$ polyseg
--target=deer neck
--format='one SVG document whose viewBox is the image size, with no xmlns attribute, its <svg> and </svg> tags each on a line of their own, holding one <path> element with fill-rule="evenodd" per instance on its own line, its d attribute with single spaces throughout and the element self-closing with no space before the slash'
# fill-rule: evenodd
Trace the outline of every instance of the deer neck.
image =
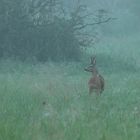
<svg viewBox="0 0 140 140">
<path fill-rule="evenodd" d="M 93 77 L 97 76 L 98 78 L 99 75 L 97 71 L 93 71 L 92 74 Z"/>
</svg>

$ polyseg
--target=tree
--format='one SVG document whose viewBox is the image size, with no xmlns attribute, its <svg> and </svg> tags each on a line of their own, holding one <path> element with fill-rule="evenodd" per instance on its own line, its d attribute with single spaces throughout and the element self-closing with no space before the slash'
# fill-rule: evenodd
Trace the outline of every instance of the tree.
<svg viewBox="0 0 140 140">
<path fill-rule="evenodd" d="M 14 1 L 6 0 L 0 2 L 0 10 L 2 14 L 0 15 L 1 21 L 5 21 L 0 23 L 0 32 L 1 40 L 0 52 L 1 52 L 0 56 L 12 56 L 17 57 L 23 60 L 28 59 L 26 58 L 32 59 L 34 58 L 40 61 L 46 61 L 49 59 L 56 61 L 61 60 L 59 61 L 66 60 L 78 60 L 81 54 L 81 48 L 85 48 L 89 46 L 96 41 L 96 36 L 95 32 L 91 32 L 92 28 L 97 25 L 111 21 L 114 18 L 108 17 L 107 11 L 101 9 L 94 13 L 89 13 L 86 6 L 78 2 L 77 6 L 70 12 L 67 12 L 65 6 L 64 8 L 63 3 L 58 0 L 37 0 L 31 1 L 23 0 L 22 2 L 17 0 Z"/>
</svg>

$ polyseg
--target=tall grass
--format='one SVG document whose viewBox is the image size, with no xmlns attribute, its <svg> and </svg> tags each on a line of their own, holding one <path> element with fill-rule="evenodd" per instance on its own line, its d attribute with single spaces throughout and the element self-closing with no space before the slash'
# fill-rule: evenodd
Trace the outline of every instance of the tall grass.
<svg viewBox="0 0 140 140">
<path fill-rule="evenodd" d="M 88 54 L 95 53 L 96 51 L 98 69 L 105 79 L 105 92 L 99 97 L 94 94 L 90 97 L 88 94 L 87 80 L 91 75 L 83 71 L 84 66 L 88 64 L 88 57 L 82 62 L 78 64 L 73 62 L 74 63 L 56 64 L 52 63 L 40 64 L 31 64 L 8 60 L 4 60 L 0 62 L 0 140 L 133 140 L 139 140 L 140 136 L 140 95 L 139 62 L 138 58 L 140 49 L 139 48 L 137 40 L 131 40 L 132 42 L 128 40 L 118 40 L 111 41 L 111 43 L 105 42 L 98 45 L 96 49 L 90 50 Z M 133 53 L 133 55 L 129 55 Z"/>
</svg>

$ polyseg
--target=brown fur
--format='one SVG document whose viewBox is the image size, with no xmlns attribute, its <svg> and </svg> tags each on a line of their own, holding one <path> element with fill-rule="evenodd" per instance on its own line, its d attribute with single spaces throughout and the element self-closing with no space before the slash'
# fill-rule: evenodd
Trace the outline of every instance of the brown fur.
<svg viewBox="0 0 140 140">
<path fill-rule="evenodd" d="M 86 69 L 85 67 L 85 71 L 90 72 L 92 73 L 92 77 L 90 79 L 88 83 L 89 87 L 89 94 L 93 93 L 91 92 L 96 92 L 97 94 L 101 94 L 103 92 L 104 88 L 104 83 L 105 85 L 104 79 L 98 72 L 98 70 L 96 68 L 96 60 L 94 56 L 92 59 L 91 57 L 91 62 L 90 67 L 89 65 Z"/>
</svg>

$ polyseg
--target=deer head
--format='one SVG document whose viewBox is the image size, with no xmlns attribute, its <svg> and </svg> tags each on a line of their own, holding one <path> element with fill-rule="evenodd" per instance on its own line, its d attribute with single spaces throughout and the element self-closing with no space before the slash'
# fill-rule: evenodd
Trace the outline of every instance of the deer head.
<svg viewBox="0 0 140 140">
<path fill-rule="evenodd" d="M 84 69 L 86 70 L 84 71 L 91 72 L 94 74 L 98 73 L 97 69 L 96 68 L 96 57 L 94 56 L 95 57 L 91 57 L 90 65 Z"/>
</svg>

